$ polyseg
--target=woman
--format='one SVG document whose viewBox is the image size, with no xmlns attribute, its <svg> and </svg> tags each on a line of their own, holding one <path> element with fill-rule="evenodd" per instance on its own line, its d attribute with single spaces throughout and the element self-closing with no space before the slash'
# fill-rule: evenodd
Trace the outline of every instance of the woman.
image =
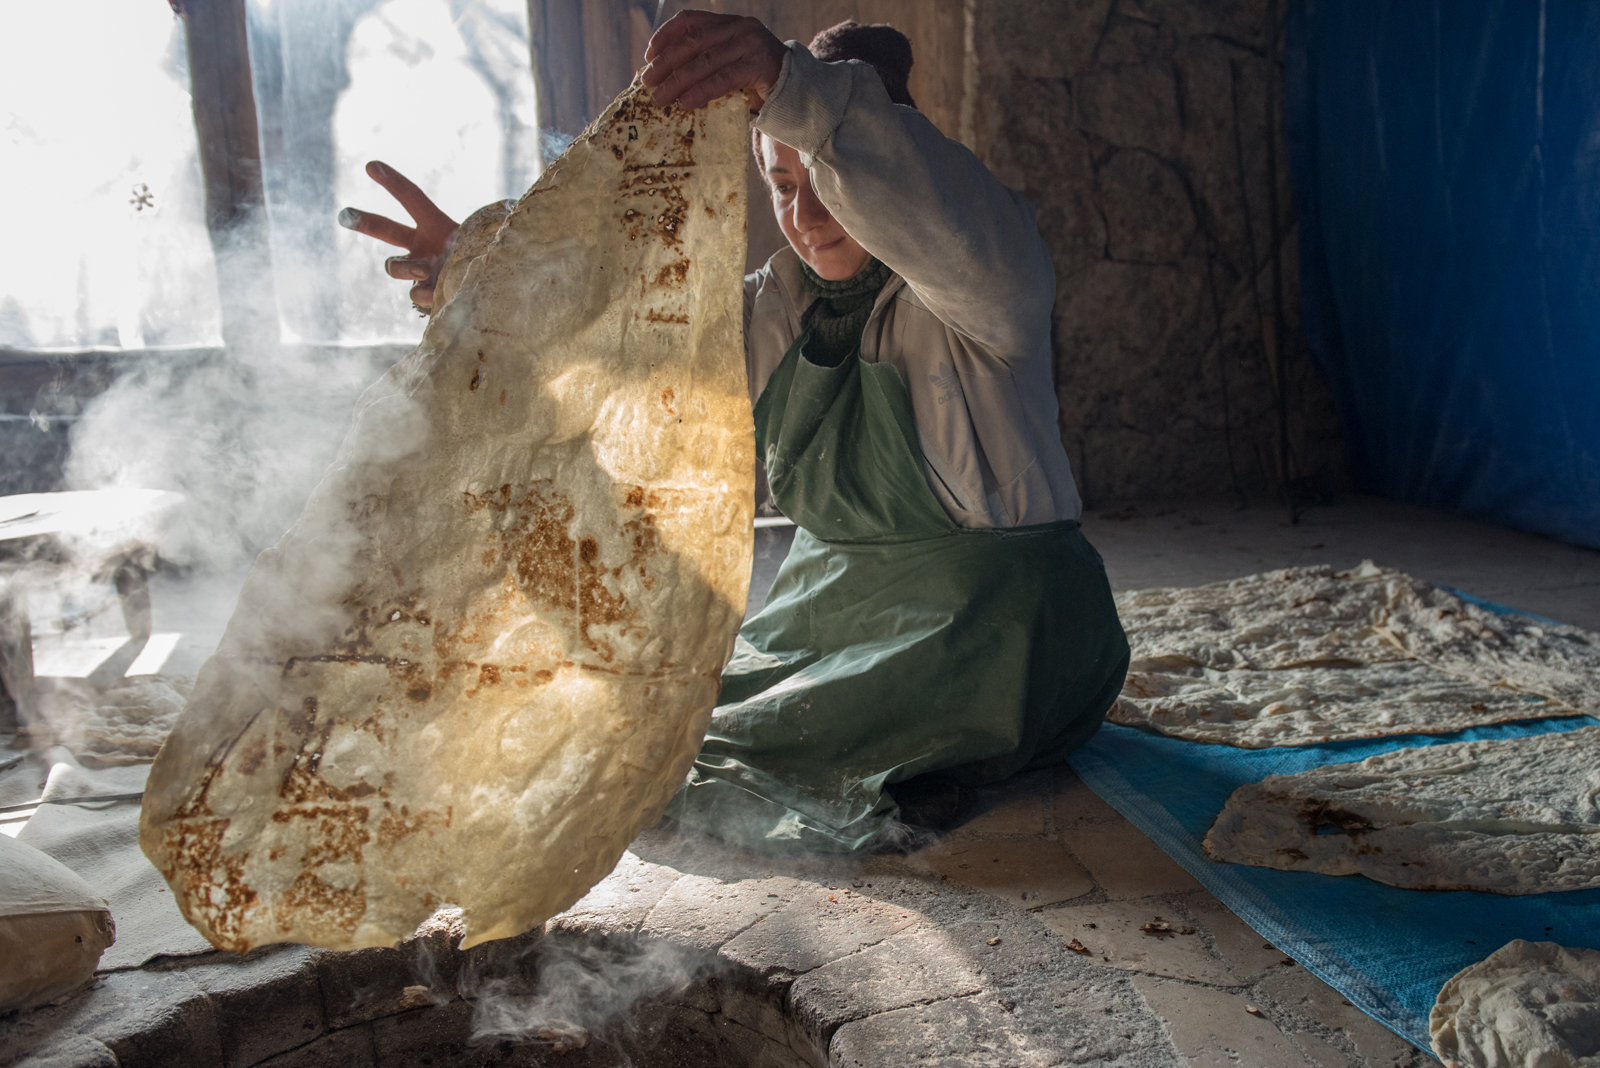
<svg viewBox="0 0 1600 1068">
<path fill-rule="evenodd" d="M 746 282 L 746 348 L 757 438 L 774 501 L 799 528 L 762 611 L 743 628 L 703 750 L 669 812 L 681 822 L 742 843 L 798 842 L 816 848 L 853 850 L 894 844 L 903 832 L 890 786 L 914 780 L 974 785 L 1061 761 L 1095 731 L 1122 683 L 1129 655 L 1100 559 L 1078 529 L 1080 503 L 1057 428 L 1049 341 L 1055 279 L 1030 207 L 913 108 L 904 81 L 911 64 L 909 42 L 888 27 L 836 26 L 805 48 L 781 43 L 756 19 L 692 11 L 673 17 L 650 40 L 644 81 L 659 103 L 691 108 L 741 89 L 761 104 L 752 138 L 787 246 Z M 415 232 L 369 215 L 346 224 L 410 248 L 412 255 L 390 261 L 390 274 L 418 281 L 412 297 L 421 304 L 449 220 L 392 172 L 376 175 L 419 219 Z"/>
</svg>

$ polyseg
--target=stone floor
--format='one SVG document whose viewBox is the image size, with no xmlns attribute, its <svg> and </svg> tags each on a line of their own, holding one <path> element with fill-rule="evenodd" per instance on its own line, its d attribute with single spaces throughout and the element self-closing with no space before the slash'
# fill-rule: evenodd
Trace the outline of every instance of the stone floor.
<svg viewBox="0 0 1600 1068">
<path fill-rule="evenodd" d="M 446 930 L 398 949 L 337 955 L 295 947 L 163 961 L 102 977 L 87 995 L 0 1024 L 0 1064 L 436 1064 L 1067 1065 L 1424 1065 L 1434 1060 L 1362 1014 L 1247 927 L 1070 773 L 1033 774 L 971 796 L 956 828 L 912 853 L 855 860 L 747 855 L 659 828 L 642 835 L 613 874 L 543 933 L 458 952 Z M 1600 553 L 1382 501 L 1352 497 L 1289 522 L 1282 509 L 1201 503 L 1104 509 L 1084 520 L 1117 589 L 1200 583 L 1298 563 L 1354 564 L 1365 558 L 1535 613 L 1600 630 Z M 782 550 L 765 534 L 757 582 L 768 581 Z M 193 622 L 163 624 L 161 587 L 155 589 L 157 630 L 174 633 Z M 173 655 L 198 655 L 205 643 L 185 640 Z M 577 991 L 576 1003 L 550 1003 L 555 989 Z M 462 1054 L 461 1037 L 474 1030 L 486 1036 Z M 529 989 L 524 976 L 542 967 L 542 980 Z"/>
</svg>

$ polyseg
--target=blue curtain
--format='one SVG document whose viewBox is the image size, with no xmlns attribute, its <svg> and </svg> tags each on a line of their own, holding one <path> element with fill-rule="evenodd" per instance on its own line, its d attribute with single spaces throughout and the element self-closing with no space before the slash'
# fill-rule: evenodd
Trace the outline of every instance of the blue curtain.
<svg viewBox="0 0 1600 1068">
<path fill-rule="evenodd" d="M 1355 478 L 1364 490 L 1600 548 L 1600 5 L 1591 0 L 1300 0 L 1291 9 L 1287 56 L 1287 106 L 1301 235 L 1303 315 L 1313 356 L 1335 391 Z"/>
</svg>

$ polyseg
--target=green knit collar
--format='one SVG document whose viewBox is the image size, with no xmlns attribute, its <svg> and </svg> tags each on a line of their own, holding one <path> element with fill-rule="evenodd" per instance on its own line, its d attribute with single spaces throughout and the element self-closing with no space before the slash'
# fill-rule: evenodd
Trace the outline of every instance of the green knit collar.
<svg viewBox="0 0 1600 1068">
<path fill-rule="evenodd" d="M 802 326 L 811 334 L 806 350 L 806 359 L 823 366 L 838 366 L 859 350 L 862 333 L 878 295 L 893 272 L 877 258 L 869 258 L 868 264 L 850 278 L 838 281 L 824 280 L 802 261 L 804 276 L 818 294 L 802 316 Z"/>
<path fill-rule="evenodd" d="M 869 257 L 867 263 L 855 274 L 846 279 L 835 281 L 822 278 L 802 259 L 800 263 L 803 275 L 809 285 L 818 292 L 821 297 L 834 301 L 843 300 L 869 293 L 875 296 L 892 274 L 890 268 L 875 257 Z"/>
</svg>

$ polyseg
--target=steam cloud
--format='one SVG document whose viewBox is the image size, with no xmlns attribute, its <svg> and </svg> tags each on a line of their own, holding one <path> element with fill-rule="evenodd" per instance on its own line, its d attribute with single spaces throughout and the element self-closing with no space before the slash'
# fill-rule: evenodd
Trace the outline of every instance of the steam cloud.
<svg viewBox="0 0 1600 1068">
<path fill-rule="evenodd" d="M 710 963 L 704 956 L 666 942 L 574 943 L 545 939 L 523 954 L 537 957 L 531 994 L 525 991 L 526 979 L 462 973 L 462 995 L 474 1000 L 473 1042 L 507 1038 L 516 1041 L 541 1040 L 561 1049 L 577 1048 L 595 1037 L 626 1058 L 628 1049 L 639 1050 L 649 1038 L 645 1006 L 673 997 L 710 973 Z M 518 961 L 519 969 L 536 962 Z"/>
<path fill-rule="evenodd" d="M 173 489 L 186 495 L 190 504 L 161 540 L 161 554 L 174 562 L 220 573 L 234 572 L 282 533 L 300 510 L 309 491 L 328 464 L 348 421 L 352 401 L 382 370 L 376 352 L 322 355 L 306 347 L 249 346 L 187 366 L 151 358 L 90 403 L 74 430 L 66 477 L 70 487 L 140 486 Z"/>
</svg>

